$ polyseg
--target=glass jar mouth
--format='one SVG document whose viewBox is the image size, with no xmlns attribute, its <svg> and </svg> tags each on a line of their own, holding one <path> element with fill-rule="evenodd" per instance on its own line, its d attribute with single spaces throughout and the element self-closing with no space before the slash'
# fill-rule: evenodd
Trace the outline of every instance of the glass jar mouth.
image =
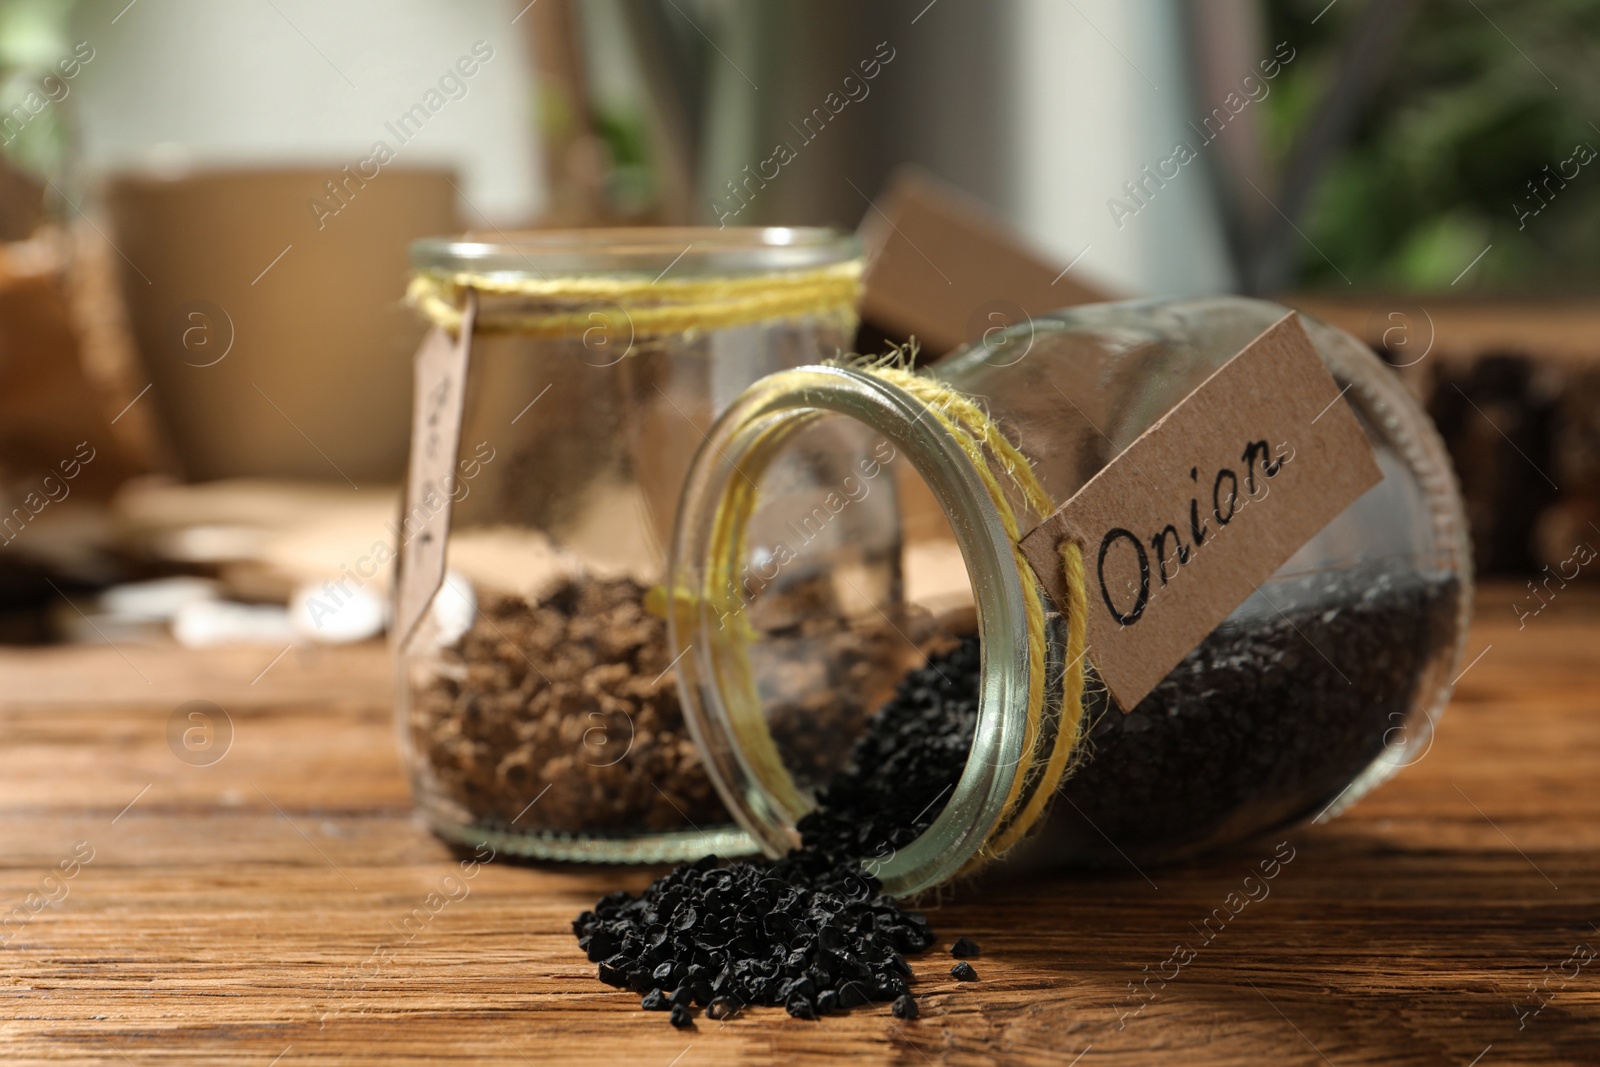
<svg viewBox="0 0 1600 1067">
<path fill-rule="evenodd" d="M 410 253 L 413 270 L 430 273 L 520 276 L 575 273 L 623 278 L 670 276 L 677 279 L 813 270 L 847 262 L 860 256 L 860 241 L 854 234 L 823 227 L 638 227 L 620 228 L 515 231 L 490 241 L 470 233 L 461 236 L 425 238 L 412 243 Z"/>
<path fill-rule="evenodd" d="M 815 366 L 772 374 L 748 389 L 713 427 L 693 462 L 683 493 L 673 542 L 671 579 L 674 602 L 683 607 L 670 613 L 672 651 L 681 652 L 680 685 L 688 727 L 728 808 L 767 855 L 778 856 L 801 843 L 796 823 L 810 808 L 779 758 L 769 758 L 773 748 L 745 654 L 746 624 L 730 604 L 745 560 L 742 531 L 755 502 L 752 494 L 744 514 L 729 499 L 760 483 L 763 473 L 795 433 L 827 415 L 841 415 L 865 424 L 901 450 L 943 509 L 965 565 L 976 609 L 981 658 L 977 723 L 964 770 L 932 824 L 910 843 L 885 856 L 872 856 L 874 872 L 889 895 L 908 896 L 933 888 L 960 874 L 982 850 L 1004 815 L 1029 743 L 1030 666 L 1024 583 L 1001 517 L 973 462 L 922 401 L 882 378 L 845 367 Z"/>
</svg>

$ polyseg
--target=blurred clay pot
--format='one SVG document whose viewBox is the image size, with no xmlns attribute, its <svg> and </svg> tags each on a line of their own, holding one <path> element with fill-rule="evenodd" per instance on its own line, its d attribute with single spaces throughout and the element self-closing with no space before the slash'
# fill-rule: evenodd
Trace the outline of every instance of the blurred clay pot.
<svg viewBox="0 0 1600 1067">
<path fill-rule="evenodd" d="M 451 172 L 385 166 L 366 179 L 355 162 L 345 168 L 197 171 L 173 177 L 123 173 L 109 178 L 106 193 L 130 324 L 151 389 L 145 402 L 155 406 L 184 476 L 195 481 L 244 476 L 346 481 L 354 485 L 400 481 L 406 458 L 411 406 L 411 355 L 423 333 L 417 317 L 403 306 L 411 240 L 458 229 Z"/>
</svg>

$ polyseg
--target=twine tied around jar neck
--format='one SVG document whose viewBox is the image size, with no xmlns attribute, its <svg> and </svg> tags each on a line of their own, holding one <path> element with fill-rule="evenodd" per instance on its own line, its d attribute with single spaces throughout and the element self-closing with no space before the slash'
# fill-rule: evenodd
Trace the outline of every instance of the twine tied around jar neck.
<svg viewBox="0 0 1600 1067">
<path fill-rule="evenodd" d="M 862 261 L 856 259 L 810 270 L 673 279 L 572 274 L 529 276 L 525 274 L 423 271 L 412 275 L 406 301 L 432 322 L 453 333 L 459 330 L 467 290 L 481 294 L 474 333 L 495 332 L 545 338 L 581 337 L 598 328 L 632 341 L 729 328 L 764 321 L 831 315 L 852 319 L 861 294 Z"/>
<path fill-rule="evenodd" d="M 1051 725 L 1045 682 L 1047 652 L 1045 592 L 1019 545 L 1024 532 L 1001 478 L 1001 472 L 1040 519 L 1054 511 L 1054 503 L 1035 476 L 1029 459 L 1004 436 L 980 403 L 935 379 L 903 368 L 903 357 L 897 352 L 887 358 L 854 365 L 854 369 L 880 378 L 923 402 L 977 469 L 1005 528 L 1018 569 L 1023 578 L 1030 682 L 1023 752 L 999 822 L 961 873 L 971 873 L 1019 843 L 1044 814 L 1078 747 L 1085 713 L 1087 594 L 1081 548 L 1074 542 L 1064 539 L 1059 550 L 1070 607 L 1064 618 L 1067 634 L 1060 706 Z"/>
</svg>

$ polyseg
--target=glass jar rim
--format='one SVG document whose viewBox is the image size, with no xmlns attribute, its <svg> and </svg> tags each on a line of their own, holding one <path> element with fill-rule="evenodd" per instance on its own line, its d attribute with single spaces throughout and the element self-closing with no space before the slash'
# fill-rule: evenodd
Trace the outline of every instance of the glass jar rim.
<svg viewBox="0 0 1600 1067">
<path fill-rule="evenodd" d="M 1001 518 L 972 460 L 929 413 L 927 403 L 877 376 L 841 366 L 812 366 L 776 373 L 751 386 L 716 423 L 694 460 L 680 501 L 672 552 L 673 599 L 696 607 L 692 613 L 669 613 L 672 648 L 684 650 L 679 676 L 686 722 L 716 787 L 737 820 L 768 854 L 779 854 L 798 844 L 798 813 L 783 811 L 792 782 L 772 783 L 738 745 L 740 734 L 761 712 L 724 679 L 741 677 L 748 668 L 740 661 L 729 667 L 728 647 L 743 639 L 729 635 L 709 598 L 698 597 L 717 567 L 738 562 L 714 558 L 724 484 L 731 478 L 749 479 L 783 447 L 782 427 L 796 428 L 818 417 L 832 415 L 853 419 L 884 435 L 906 456 L 948 516 L 973 589 L 981 648 L 978 721 L 963 773 L 930 826 L 890 856 L 872 858 L 885 892 L 895 896 L 915 895 L 951 880 L 977 856 L 1004 815 L 1027 743 L 1030 666 L 1026 635 L 1023 580 Z M 767 774 L 787 775 L 784 767 L 767 765 Z"/>
<path fill-rule="evenodd" d="M 601 276 L 658 278 L 670 271 L 676 279 L 815 270 L 856 259 L 862 251 L 856 234 L 826 227 L 635 227 L 615 228 L 528 230 L 496 234 L 496 241 L 469 232 L 460 236 L 423 238 L 410 245 L 411 266 L 418 272 L 516 276 L 578 273 Z"/>
</svg>

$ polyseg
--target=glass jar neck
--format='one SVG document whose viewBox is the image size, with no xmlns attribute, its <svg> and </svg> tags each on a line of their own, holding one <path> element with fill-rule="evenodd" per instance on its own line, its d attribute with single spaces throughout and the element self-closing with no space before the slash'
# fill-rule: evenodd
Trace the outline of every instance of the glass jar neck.
<svg viewBox="0 0 1600 1067">
<path fill-rule="evenodd" d="M 470 294 L 476 300 L 475 331 L 578 340 L 611 353 L 631 353 L 635 345 L 779 320 L 824 317 L 853 328 L 862 268 L 859 240 L 853 235 L 822 228 L 679 229 L 536 231 L 494 244 L 472 240 L 430 239 L 414 243 L 408 301 L 437 326 L 455 332 Z"/>
<path fill-rule="evenodd" d="M 673 651 L 679 651 L 686 720 L 718 790 L 739 821 L 769 855 L 778 855 L 801 843 L 797 823 L 811 808 L 780 759 L 762 711 L 747 653 L 751 632 L 740 587 L 750 558 L 745 536 L 763 475 L 794 435 L 823 417 L 841 416 L 858 421 L 889 440 L 927 485 L 947 519 L 963 558 L 975 604 L 982 655 L 976 728 L 965 767 L 938 816 L 919 837 L 886 857 L 874 857 L 877 875 L 890 895 L 910 895 L 946 882 L 978 857 L 1008 808 L 1029 743 L 1030 664 L 1025 584 L 1001 517 L 976 464 L 935 417 L 931 404 L 868 372 L 842 367 L 808 367 L 772 375 L 745 393 L 714 427 L 688 475 L 673 544 Z"/>
</svg>

